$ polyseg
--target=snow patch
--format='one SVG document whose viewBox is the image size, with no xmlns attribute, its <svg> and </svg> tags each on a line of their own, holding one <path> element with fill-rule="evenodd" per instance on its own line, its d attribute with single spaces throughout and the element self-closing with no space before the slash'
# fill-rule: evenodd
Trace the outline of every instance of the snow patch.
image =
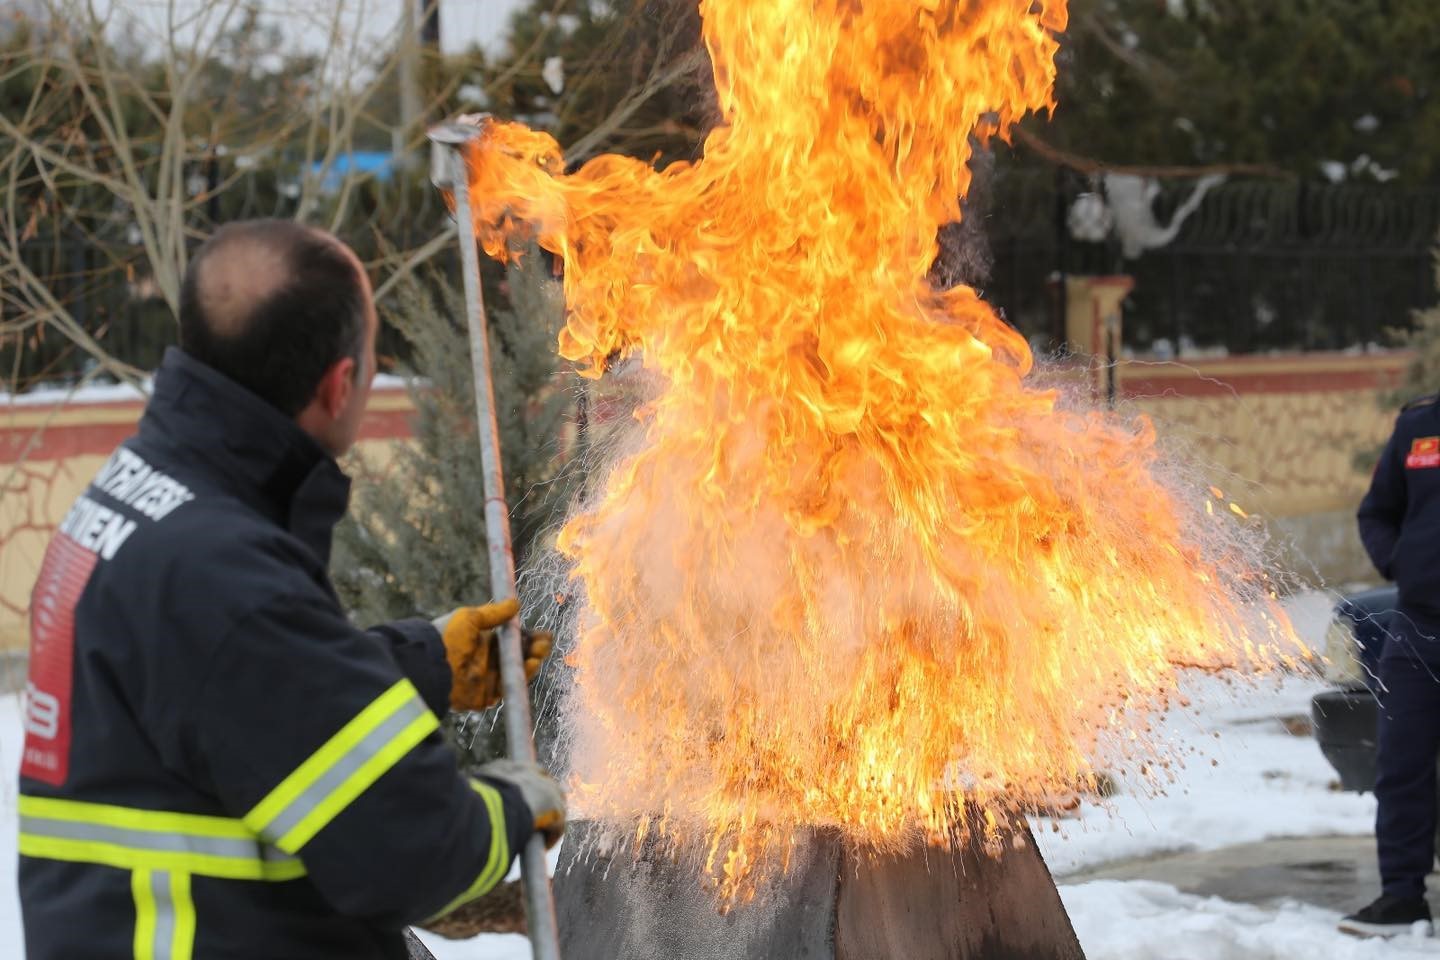
<svg viewBox="0 0 1440 960">
<path fill-rule="evenodd" d="M 17 844 L 18 818 L 17 808 L 18 780 L 23 737 L 21 722 L 21 697 L 13 695 L 0 696 L 0 956 L 23 960 L 24 955 L 20 909 L 16 879 L 18 859 Z"/>
<path fill-rule="evenodd" d="M 488 934 L 469 940 L 447 940 L 422 931 L 417 931 L 418 936 L 437 960 L 532 960 L 531 944 L 527 937 L 517 934 Z"/>
<path fill-rule="evenodd" d="M 1330 789 L 1337 778 L 1312 737 L 1292 734 L 1281 720 L 1308 717 L 1310 698 L 1329 686 L 1319 677 L 1288 677 L 1250 681 L 1192 675 L 1181 689 L 1192 705 L 1156 720 L 1153 735 L 1172 757 L 1158 785 L 1134 771 L 1114 771 L 1119 793 L 1105 800 L 1082 802 L 1077 819 L 1032 818 L 1031 825 L 1040 851 L 1057 878 L 1106 863 L 1187 850 L 1212 850 L 1242 843 L 1289 837 L 1368 834 L 1374 821 L 1374 797 Z M 1297 634 L 1312 650 L 1321 651 L 1335 598 L 1325 591 L 1308 591 L 1292 596 L 1283 603 Z"/>
<path fill-rule="evenodd" d="M 405 376 L 386 373 L 376 373 L 372 383 L 372 390 L 390 390 L 407 389 L 413 385 L 423 386 L 428 384 L 428 379 L 421 377 Z"/>
<path fill-rule="evenodd" d="M 42 386 L 26 392 L 15 394 L 0 391 L 0 406 L 57 406 L 71 404 L 90 404 L 121 403 L 147 400 L 152 390 L 153 380 L 147 377 L 138 389 L 128 384 L 89 384 L 82 386 Z"/>
<path fill-rule="evenodd" d="M 553 93 L 558 95 L 563 91 L 565 84 L 565 74 L 563 58 L 559 56 L 552 56 L 545 59 L 542 69 L 542 78 Z"/>
<path fill-rule="evenodd" d="M 1155 734 L 1177 757 L 1160 770 L 1167 780 L 1157 786 L 1132 771 L 1117 775 L 1120 794 L 1100 802 L 1082 802 L 1078 819 L 1032 818 L 1031 825 L 1040 851 L 1057 878 L 1106 863 L 1186 850 L 1209 850 L 1274 838 L 1366 834 L 1374 820 L 1374 797 L 1329 789 L 1336 776 L 1312 738 L 1289 733 L 1280 718 L 1308 717 L 1310 697 L 1327 686 L 1317 679 L 1270 681 L 1254 687 L 1204 677 L 1190 681 L 1183 692 L 1193 701 L 1190 710 L 1173 712 L 1155 724 Z"/>
<path fill-rule="evenodd" d="M 1436 956 L 1435 942 L 1422 936 L 1397 937 L 1388 941 L 1354 939 L 1335 930 L 1340 914 L 1291 901 L 1274 910 L 1182 893 L 1168 885 L 1144 881 L 1096 881 L 1059 888 L 1088 960 L 1293 960 L 1307 956 L 1332 960 L 1362 960 Z"/>
<path fill-rule="evenodd" d="M 0 392 L 0 409 L 9 406 L 52 406 L 120 403 L 146 401 L 153 391 L 153 376 L 147 376 L 138 387 L 121 383 L 74 385 L 43 385 L 32 390 L 19 393 Z M 378 372 L 373 379 L 372 390 L 383 391 L 406 389 L 413 383 L 426 384 L 425 379 Z"/>
</svg>

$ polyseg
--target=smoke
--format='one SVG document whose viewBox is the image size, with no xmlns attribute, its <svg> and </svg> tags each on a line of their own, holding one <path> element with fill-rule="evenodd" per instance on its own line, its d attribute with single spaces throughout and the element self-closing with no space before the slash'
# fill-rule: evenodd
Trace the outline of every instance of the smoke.
<svg viewBox="0 0 1440 960">
<path fill-rule="evenodd" d="M 986 229 L 992 195 L 991 185 L 994 175 L 995 157 L 993 152 L 977 141 L 970 163 L 972 178 L 970 190 L 962 200 L 962 217 L 959 221 L 942 225 L 938 237 L 939 252 L 930 270 L 930 281 L 937 289 L 946 290 L 962 284 L 982 290 L 995 264 Z"/>
</svg>

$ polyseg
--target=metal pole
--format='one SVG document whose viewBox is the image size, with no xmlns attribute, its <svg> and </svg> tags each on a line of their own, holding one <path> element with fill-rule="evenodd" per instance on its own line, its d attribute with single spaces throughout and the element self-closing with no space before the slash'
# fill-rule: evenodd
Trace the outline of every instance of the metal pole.
<svg viewBox="0 0 1440 960">
<path fill-rule="evenodd" d="M 513 552 L 504 487 L 490 362 L 487 324 L 480 278 L 479 252 L 470 205 L 465 150 L 468 142 L 481 134 L 482 128 L 459 124 L 448 124 L 431 130 L 430 139 L 440 146 L 444 185 L 454 195 L 474 381 L 476 412 L 483 466 L 486 526 L 493 601 L 517 597 Z M 536 758 L 518 617 L 501 627 L 499 653 L 507 745 L 512 759 L 534 763 Z M 535 960 L 560 960 L 558 927 L 542 837 L 536 833 L 522 852 L 521 866 L 529 935 Z"/>
<path fill-rule="evenodd" d="M 437 960 L 434 956 L 412 930 L 407 928 L 404 933 L 404 939 L 407 952 L 407 960 Z"/>
<path fill-rule="evenodd" d="M 409 139 L 416 130 L 422 114 L 420 84 L 420 58 L 416 22 L 416 12 L 410 3 L 402 2 L 400 6 L 401 11 L 398 65 L 400 102 L 400 125 L 391 149 L 398 155 L 413 159 L 415 155 L 409 151 Z"/>
</svg>

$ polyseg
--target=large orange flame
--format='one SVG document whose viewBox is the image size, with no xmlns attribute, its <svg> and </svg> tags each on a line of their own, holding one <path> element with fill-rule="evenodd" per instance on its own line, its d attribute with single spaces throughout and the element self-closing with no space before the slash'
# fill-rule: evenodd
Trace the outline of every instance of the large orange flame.
<svg viewBox="0 0 1440 960">
<path fill-rule="evenodd" d="M 1210 548 L 1199 523 L 1155 477 L 1152 427 L 1061 409 L 1055 394 L 1027 385 L 1031 351 L 969 287 L 939 294 L 926 283 L 939 225 L 959 218 L 973 134 L 1001 136 L 1022 113 L 1051 106 L 1056 32 L 1066 27 L 1064 0 L 705 0 L 701 6 L 724 122 L 707 137 L 702 161 L 655 170 L 631 158 L 601 156 L 566 177 L 552 138 L 512 124 L 492 124 L 472 155 L 471 196 L 485 249 L 500 257 L 524 234 L 563 257 L 569 315 L 559 349 L 597 375 L 610 355 L 638 356 L 661 384 L 643 419 L 643 439 L 560 537 L 587 603 L 576 653 L 575 771 L 579 812 L 671 837 L 706 837 L 712 873 L 732 886 L 804 826 L 829 825 L 881 849 L 953 831 L 972 803 L 997 815 L 1090 780 L 1095 749 L 1129 709 L 1163 703 L 1181 668 L 1256 665 L 1290 632 L 1281 617 L 1264 615 L 1269 591 L 1225 549 Z"/>
</svg>

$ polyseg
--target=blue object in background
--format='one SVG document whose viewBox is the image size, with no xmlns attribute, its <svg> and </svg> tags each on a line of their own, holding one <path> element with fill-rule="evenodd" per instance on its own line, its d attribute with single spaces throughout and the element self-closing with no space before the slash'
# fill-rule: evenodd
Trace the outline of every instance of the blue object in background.
<svg viewBox="0 0 1440 960">
<path fill-rule="evenodd" d="M 391 153 L 379 151 L 356 151 L 334 157 L 321 182 L 321 189 L 326 192 L 334 192 L 339 190 L 345 178 L 358 174 L 372 176 L 381 183 L 387 183 L 392 179 L 395 168 L 395 157 Z M 310 175 L 320 175 L 324 166 L 323 162 L 317 161 L 310 166 Z"/>
</svg>

